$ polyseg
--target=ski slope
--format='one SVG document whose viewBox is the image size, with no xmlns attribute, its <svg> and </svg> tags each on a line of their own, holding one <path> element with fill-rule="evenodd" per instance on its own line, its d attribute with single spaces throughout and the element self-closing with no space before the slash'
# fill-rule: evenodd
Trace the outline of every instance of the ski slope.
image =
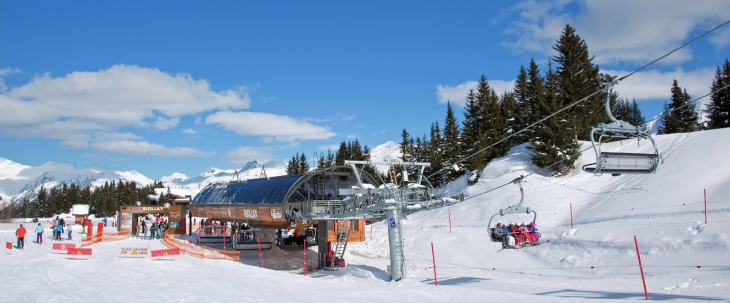
<svg viewBox="0 0 730 303">
<path fill-rule="evenodd" d="M 730 145 L 730 129 L 656 136 L 663 161 L 655 175 L 596 176 L 577 170 L 561 178 L 549 177 L 549 172 L 537 170 L 529 163 L 529 154 L 524 145 L 513 148 L 506 157 L 493 161 L 482 173 L 478 183 L 468 187 L 464 178 L 451 184 L 449 190 L 455 192 L 464 191 L 468 200 L 452 207 L 413 214 L 403 221 L 407 279 L 391 283 L 385 270 L 389 263 L 387 229 L 383 221 L 366 227 L 367 242 L 349 244 L 345 256 L 348 266 L 340 271 L 318 271 L 302 275 L 303 251 L 275 249 L 263 252 L 265 269 L 260 268 L 259 251 L 244 251 L 240 262 L 196 259 L 188 256 L 176 256 L 165 260 L 118 258 L 120 246 L 150 245 L 152 249 L 165 247 L 161 241 L 132 239 L 94 245 L 94 258 L 87 260 L 69 260 L 50 252 L 50 244 L 33 244 L 34 235 L 29 232 L 25 251 L 0 252 L 0 302 L 125 302 L 137 300 L 163 302 L 318 302 L 334 300 L 340 302 L 570 302 L 626 300 L 645 300 L 634 240 L 638 239 L 649 299 L 678 301 L 730 301 L 730 160 L 727 156 Z M 501 245 L 489 241 L 486 225 L 494 212 L 520 201 L 519 187 L 511 184 L 485 194 L 474 196 L 534 172 L 525 179 L 525 204 L 538 212 L 537 224 L 545 244 L 520 250 L 501 250 Z M 604 146 L 604 151 L 647 152 L 649 142 L 623 141 Z M 13 232 L 18 223 L 1 223 L 0 236 L 14 242 Z M 594 162 L 595 155 L 591 148 L 582 155 L 576 166 Z M 496 217 L 494 222 L 522 222 L 530 219 L 515 215 L 511 217 Z M 708 225 L 705 222 L 703 190 L 707 191 Z M 434 248 L 438 286 L 435 286 L 431 244 Z M 310 249 L 306 255 L 309 262 L 316 260 L 316 252 Z M 573 212 L 573 229 L 570 214 L 571 203 Z"/>
</svg>

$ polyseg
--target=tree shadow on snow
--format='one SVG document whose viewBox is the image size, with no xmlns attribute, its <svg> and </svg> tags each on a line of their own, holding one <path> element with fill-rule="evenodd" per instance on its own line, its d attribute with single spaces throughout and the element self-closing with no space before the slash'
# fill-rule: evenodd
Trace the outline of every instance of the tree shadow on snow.
<svg viewBox="0 0 730 303">
<path fill-rule="evenodd" d="M 439 279 L 438 282 L 439 285 L 462 285 L 472 283 L 476 283 L 489 280 L 491 279 L 472 277 L 457 277 L 453 278 Z M 421 281 L 423 283 L 432 284 L 434 283 L 434 279 L 426 279 Z"/>
<path fill-rule="evenodd" d="M 539 293 L 535 295 L 545 295 L 558 297 L 575 298 L 604 299 L 618 299 L 645 300 L 645 294 L 640 292 L 626 293 L 613 292 L 593 291 L 581 290 L 566 289 L 562 290 Z M 690 300 L 713 301 L 724 301 L 727 299 L 701 296 L 670 294 L 654 293 L 649 293 L 649 300 Z"/>
</svg>

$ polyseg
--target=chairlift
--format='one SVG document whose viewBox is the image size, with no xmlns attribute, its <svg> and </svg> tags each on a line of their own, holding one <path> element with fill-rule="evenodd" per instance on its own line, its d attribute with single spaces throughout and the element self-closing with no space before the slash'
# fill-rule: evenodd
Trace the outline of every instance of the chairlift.
<svg viewBox="0 0 730 303">
<path fill-rule="evenodd" d="M 531 222 L 535 223 L 537 213 L 529 207 L 523 207 L 522 205 L 524 201 L 524 190 L 522 184 L 524 176 L 520 176 L 512 181 L 514 184 L 518 184 L 520 189 L 521 197 L 520 202 L 516 205 L 510 206 L 506 208 L 500 210 L 491 217 L 488 224 L 489 236 L 490 241 L 495 242 L 502 243 L 498 238 L 497 240 L 494 230 L 495 227 L 491 225 L 493 220 L 497 215 L 504 216 L 510 214 L 533 214 L 533 218 Z"/>
<path fill-rule="evenodd" d="M 610 104 L 610 98 L 613 85 L 618 83 L 617 77 L 612 77 L 606 74 L 600 74 L 601 82 L 606 86 L 606 97 L 605 106 L 606 112 L 611 121 L 609 124 L 601 123 L 597 126 L 592 128 L 590 136 L 593 147 L 596 154 L 596 163 L 587 164 L 582 167 L 584 171 L 598 175 L 605 173 L 609 173 L 615 176 L 623 174 L 646 174 L 655 173 L 661 159 L 659 153 L 656 143 L 650 134 L 640 126 L 634 126 L 627 122 L 616 119 L 612 114 Z M 653 145 L 654 153 L 605 152 L 601 150 L 602 145 L 606 140 L 613 139 L 648 139 Z M 596 141 L 596 134 L 598 137 Z"/>
</svg>

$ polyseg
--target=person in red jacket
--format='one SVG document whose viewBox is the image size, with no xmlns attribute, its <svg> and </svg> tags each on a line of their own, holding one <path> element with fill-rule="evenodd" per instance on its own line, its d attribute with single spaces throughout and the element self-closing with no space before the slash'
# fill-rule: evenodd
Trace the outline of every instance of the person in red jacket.
<svg viewBox="0 0 730 303">
<path fill-rule="evenodd" d="M 23 249 L 24 247 L 24 238 L 26 233 L 26 229 L 24 228 L 22 224 L 20 224 L 20 227 L 16 230 L 16 234 L 18 238 L 17 243 L 18 250 L 19 249 Z"/>
</svg>

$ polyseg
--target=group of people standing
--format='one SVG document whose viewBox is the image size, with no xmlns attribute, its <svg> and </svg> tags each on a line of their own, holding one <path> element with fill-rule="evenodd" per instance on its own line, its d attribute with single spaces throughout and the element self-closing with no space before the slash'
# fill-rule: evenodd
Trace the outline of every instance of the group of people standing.
<svg viewBox="0 0 730 303">
<path fill-rule="evenodd" d="M 153 215 L 148 215 L 144 217 L 140 217 L 138 224 L 138 230 L 137 228 L 138 237 L 150 239 L 150 240 L 163 238 L 165 232 L 169 227 L 169 222 L 164 216 L 160 215 L 152 216 Z"/>
<path fill-rule="evenodd" d="M 51 229 L 53 233 L 52 240 L 62 240 L 62 233 L 67 230 L 68 240 L 72 240 L 72 231 L 71 224 L 66 224 L 65 220 L 57 216 L 52 222 Z M 27 232 L 22 223 L 16 231 L 17 241 L 17 249 L 24 249 L 25 240 L 25 236 Z M 43 223 L 38 223 L 34 231 L 35 231 L 37 236 L 36 243 L 41 244 L 43 243 L 43 233 L 45 229 L 42 224 Z"/>
<path fill-rule="evenodd" d="M 51 228 L 53 232 L 53 240 L 62 240 L 62 235 L 66 229 L 68 235 L 68 240 L 72 240 L 72 231 L 71 224 L 66 224 L 65 220 L 57 216 L 54 220 L 52 224 Z M 39 244 L 42 243 L 42 231 L 38 234 Z M 41 225 L 39 222 L 37 229 L 36 227 L 36 232 L 43 227 Z"/>
<path fill-rule="evenodd" d="M 497 223 L 495 227 L 491 229 L 491 236 L 493 240 L 498 241 L 502 243 L 503 248 L 518 248 L 527 245 L 534 244 L 539 242 L 540 234 L 537 230 L 534 221 L 528 224 L 524 223 Z"/>
</svg>

